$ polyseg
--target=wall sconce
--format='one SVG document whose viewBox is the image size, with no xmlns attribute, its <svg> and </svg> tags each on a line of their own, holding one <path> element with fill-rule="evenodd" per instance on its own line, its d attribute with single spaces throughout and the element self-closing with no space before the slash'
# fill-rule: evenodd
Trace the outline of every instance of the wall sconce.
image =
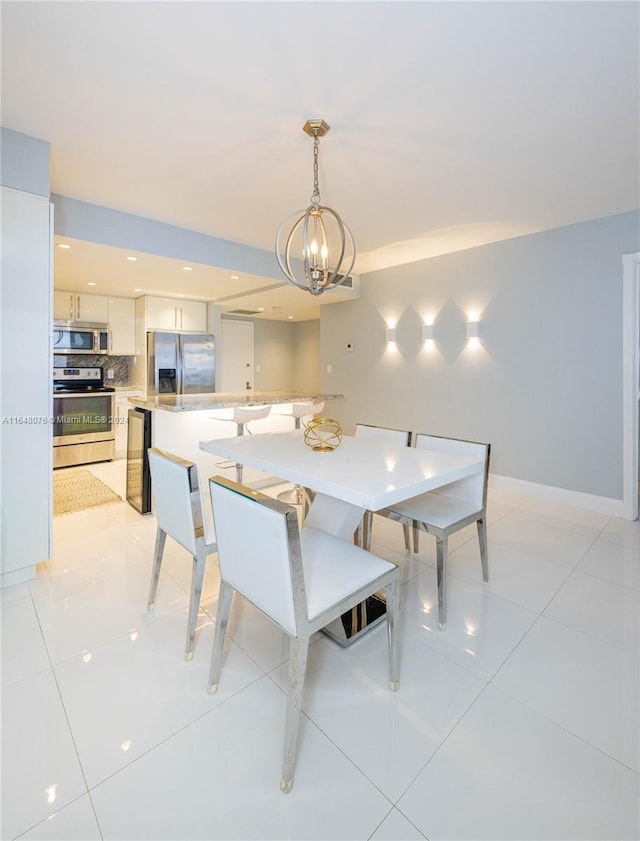
<svg viewBox="0 0 640 841">
<path fill-rule="evenodd" d="M 479 335 L 479 325 L 478 321 L 467 321 L 466 326 L 466 335 L 467 339 L 477 339 Z"/>
<path fill-rule="evenodd" d="M 385 330 L 385 343 L 394 343 L 396 340 L 396 327 L 387 327 Z"/>
<path fill-rule="evenodd" d="M 422 341 L 430 341 L 434 339 L 434 324 L 422 324 Z"/>
</svg>

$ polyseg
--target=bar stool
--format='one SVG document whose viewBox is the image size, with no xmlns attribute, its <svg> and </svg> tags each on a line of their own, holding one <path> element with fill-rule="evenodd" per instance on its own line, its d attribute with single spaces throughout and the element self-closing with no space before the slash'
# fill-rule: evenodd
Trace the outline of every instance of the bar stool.
<svg viewBox="0 0 640 841">
<path fill-rule="evenodd" d="M 304 416 L 309 415 L 315 415 L 319 414 L 323 411 L 325 403 L 324 400 L 316 403 L 293 403 L 290 412 L 284 412 L 282 416 L 292 416 L 294 419 L 294 429 L 298 431 L 301 427 L 301 421 Z M 304 500 L 304 488 L 300 485 L 296 485 L 293 489 L 281 492 L 277 496 L 277 500 L 291 504 L 302 504 Z"/>
<path fill-rule="evenodd" d="M 222 418 L 214 417 L 215 420 L 228 421 L 235 423 L 237 427 L 237 436 L 243 436 L 246 430 L 247 434 L 252 434 L 248 426 L 249 422 L 266 418 L 271 413 L 271 405 L 247 407 L 235 407 L 231 418 Z M 236 480 L 239 484 L 243 484 L 243 465 L 235 462 L 236 472 Z M 217 466 L 224 467 L 228 467 L 233 466 L 234 462 L 225 461 L 217 463 Z"/>
</svg>

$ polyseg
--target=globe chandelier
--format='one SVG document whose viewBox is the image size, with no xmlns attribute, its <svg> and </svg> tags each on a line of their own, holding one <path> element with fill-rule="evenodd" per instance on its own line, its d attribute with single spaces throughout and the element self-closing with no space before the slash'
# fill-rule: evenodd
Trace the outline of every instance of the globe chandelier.
<svg viewBox="0 0 640 841">
<path fill-rule="evenodd" d="M 313 167 L 314 179 L 310 205 L 304 210 L 297 210 L 287 217 L 278 230 L 275 247 L 276 256 L 281 269 L 287 279 L 298 287 L 317 296 L 342 284 L 349 276 L 354 266 L 356 255 L 355 243 L 350 230 L 335 210 L 321 204 L 318 177 L 318 160 L 320 139 L 328 133 L 330 126 L 322 119 L 307 120 L 302 130 L 313 138 Z M 294 259 L 297 264 L 294 269 Z"/>
</svg>

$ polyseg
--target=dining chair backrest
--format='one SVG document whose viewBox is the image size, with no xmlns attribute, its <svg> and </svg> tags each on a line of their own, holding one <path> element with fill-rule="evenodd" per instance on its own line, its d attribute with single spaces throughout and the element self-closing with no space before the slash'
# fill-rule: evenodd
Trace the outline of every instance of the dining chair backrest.
<svg viewBox="0 0 640 841">
<path fill-rule="evenodd" d="M 384 427 L 358 423 L 355 428 L 355 437 L 357 438 L 402 446 L 409 446 L 411 442 L 411 432 L 407 431 Z"/>
<path fill-rule="evenodd" d="M 217 476 L 209 480 L 213 513 L 217 539 L 221 577 L 292 636 L 297 636 L 298 620 L 306 617 L 306 610 L 297 516 L 294 509 L 271 498 Z"/>
<path fill-rule="evenodd" d="M 203 533 L 203 523 L 202 504 L 199 489 L 196 465 L 179 457 L 156 448 L 150 448 L 148 452 L 154 502 L 154 513 L 159 527 L 194 555 L 196 554 L 196 538 Z"/>
<path fill-rule="evenodd" d="M 449 497 L 474 504 L 479 511 L 486 507 L 486 503 L 490 450 L 490 444 L 417 433 L 415 444 L 416 448 L 428 449 L 443 453 L 479 459 L 483 462 L 483 472 L 451 483 L 433 492 Z"/>
</svg>

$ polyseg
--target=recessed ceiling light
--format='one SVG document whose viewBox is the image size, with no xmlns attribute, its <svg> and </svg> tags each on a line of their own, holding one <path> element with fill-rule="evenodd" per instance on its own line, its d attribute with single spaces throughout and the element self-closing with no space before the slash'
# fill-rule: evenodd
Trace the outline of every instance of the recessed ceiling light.
<svg viewBox="0 0 640 841">
<path fill-rule="evenodd" d="M 138 258 L 134 256 L 127 256 L 126 259 L 127 261 L 131 261 L 132 262 L 137 261 Z"/>
<path fill-rule="evenodd" d="M 289 320 L 293 319 L 293 316 L 289 315 L 291 316 L 288 316 L 288 319 L 291 319 Z"/>
<path fill-rule="evenodd" d="M 239 279 L 239 276 L 237 275 L 231 275 L 231 279 L 235 280 Z"/>
<path fill-rule="evenodd" d="M 95 286 L 97 284 L 94 282 L 87 282 L 87 285 L 91 286 Z"/>
<path fill-rule="evenodd" d="M 184 271 L 192 271 L 192 267 L 188 266 L 184 266 L 182 267 Z"/>
<path fill-rule="evenodd" d="M 70 245 L 63 243 L 59 243 L 58 246 L 59 248 L 64 249 L 70 249 L 71 247 Z"/>
<path fill-rule="evenodd" d="M 258 310 L 259 311 L 261 312 L 264 311 L 264 307 L 259 307 Z"/>
<path fill-rule="evenodd" d="M 184 294 L 183 293 L 179 293 L 178 296 L 178 297 L 183 298 L 184 298 Z"/>
<path fill-rule="evenodd" d="M 133 291 L 135 292 L 139 292 L 143 290 L 140 288 L 134 288 Z"/>
</svg>

